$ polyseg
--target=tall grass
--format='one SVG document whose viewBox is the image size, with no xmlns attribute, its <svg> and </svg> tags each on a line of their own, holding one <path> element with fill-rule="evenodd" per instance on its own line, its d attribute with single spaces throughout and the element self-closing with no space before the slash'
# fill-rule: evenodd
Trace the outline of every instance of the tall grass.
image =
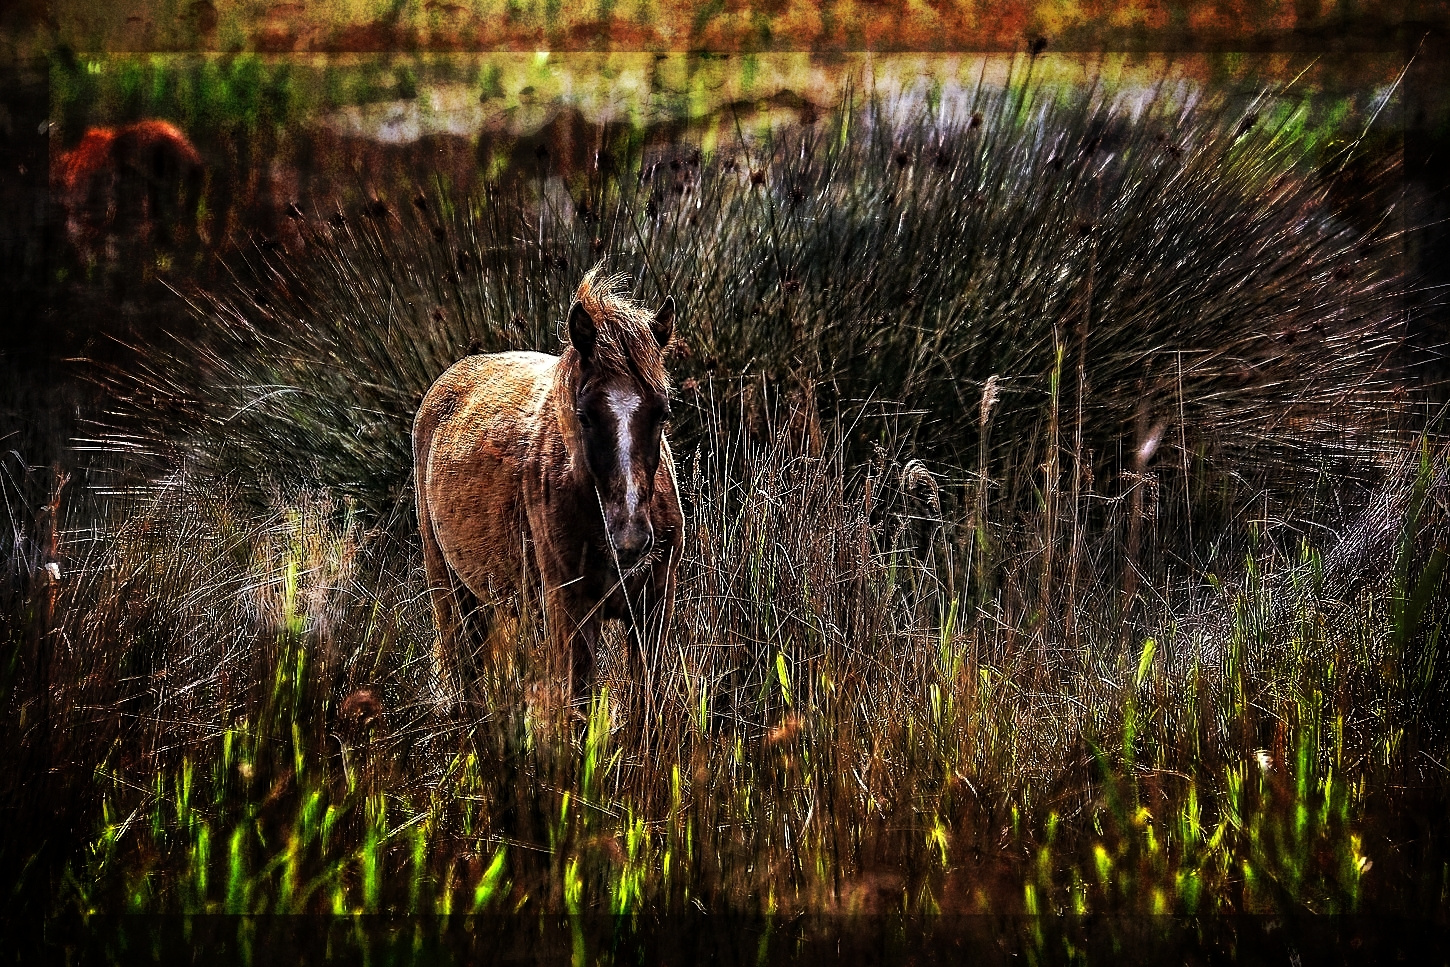
<svg viewBox="0 0 1450 967">
<path fill-rule="evenodd" d="M 792 915 L 802 912 L 1351 912 L 1367 909 L 1441 910 L 1407 878 L 1432 872 L 1397 854 L 1370 802 L 1421 755 L 1441 759 L 1438 639 L 1444 610 L 1440 568 L 1393 575 L 1349 602 L 1322 597 L 1312 568 L 1284 566 L 1299 584 L 1287 592 L 1251 557 L 1248 584 L 1222 601 L 1231 614 L 1226 664 L 1199 659 L 1199 642 L 1167 621 L 1152 636 L 1120 649 L 1117 627 L 1082 629 L 1083 647 L 1069 652 L 997 609 L 965 613 L 961 597 L 911 554 L 873 534 L 865 486 L 846 483 L 838 427 L 827 421 L 823 455 L 802 455 L 781 435 L 736 463 L 709 452 L 686 463 L 684 485 L 692 519 L 676 631 L 652 661 L 654 688 L 622 676 L 621 635 L 607 642 L 602 675 L 582 728 L 560 712 L 533 627 L 492 657 L 481 720 L 456 728 L 433 720 L 425 673 L 431 634 L 415 550 L 383 530 L 365 531 L 324 501 L 289 502 L 269 517 L 238 517 L 236 499 L 173 480 L 116 535 L 62 602 L 64 635 L 75 647 L 53 665 L 60 707 L 91 710 L 109 748 L 95 769 L 102 825 L 58 901 L 97 911 L 302 912 L 550 910 L 573 916 L 709 909 Z M 1446 454 L 1426 452 L 1424 488 L 1444 499 Z M 1363 883 L 1375 867 L 1385 872 L 1375 908 Z M 1435 602 L 1409 619 L 1385 601 Z M 750 450 L 743 427 L 720 440 Z M 1289 601 L 1291 622 L 1264 620 Z"/>
<path fill-rule="evenodd" d="M 1268 100 L 1244 118 L 1159 93 L 1134 112 L 1105 90 L 1047 94 L 1024 80 L 1006 91 L 982 90 L 970 114 L 897 126 L 849 98 L 831 119 L 777 140 L 704 156 L 687 147 L 621 154 L 610 169 L 467 200 L 439 191 L 380 192 L 364 211 L 308 214 L 296 247 L 255 251 L 223 291 L 187 293 L 200 325 L 140 349 L 140 368 L 110 376 L 115 402 L 95 437 L 112 476 L 93 529 L 64 531 L 55 608 L 17 625 L 46 643 L 51 756 L 90 797 L 85 848 L 68 854 L 47 901 L 51 910 L 246 913 L 497 912 L 556 918 L 574 960 L 607 954 L 615 929 L 693 910 L 784 919 L 813 914 L 1018 914 L 1010 944 L 1037 957 L 1071 955 L 1083 938 L 1043 915 L 1397 912 L 1445 919 L 1444 848 L 1410 832 L 1416 806 L 1445 803 L 1442 645 L 1448 454 L 1403 391 L 1396 239 L 1338 207 L 1334 151 L 1307 159 L 1304 113 Z M 427 384 L 463 351 L 555 347 L 568 292 L 600 255 L 683 304 L 674 443 L 689 524 L 675 627 L 635 679 L 609 637 L 589 707 L 569 715 L 530 619 L 479 662 L 480 716 L 462 725 L 436 721 L 426 687 L 432 630 L 410 518 L 408 423 Z"/>
<path fill-rule="evenodd" d="M 849 449 L 864 464 L 874 443 L 923 460 L 948 508 L 975 506 L 971 541 L 959 534 L 956 555 L 974 558 L 986 594 L 1018 551 L 1041 556 L 1044 582 L 1127 581 L 1122 575 L 1202 562 L 1247 514 L 1275 520 L 1364 499 L 1380 471 L 1379 447 L 1410 424 L 1404 294 L 1395 212 L 1369 224 L 1353 215 L 1336 172 L 1349 146 L 1317 129 L 1305 103 L 1269 98 L 1240 115 L 1170 90 L 1134 101 L 1099 88 L 1038 90 L 1027 76 L 1007 89 L 981 88 L 969 113 L 888 124 L 879 105 L 846 98 L 834 116 L 792 134 L 703 156 L 688 147 L 643 152 L 638 141 L 605 144 L 595 170 L 470 200 L 439 191 L 397 189 L 360 211 L 310 213 L 294 250 L 255 249 L 230 286 L 192 296 L 202 328 L 144 348 L 142 378 L 131 372 L 117 389 L 143 438 L 113 437 L 105 444 L 157 449 L 159 433 L 216 472 L 317 484 L 356 498 L 374 518 L 392 514 L 409 486 L 408 423 L 430 381 L 462 353 L 515 347 L 557 350 L 560 308 L 582 271 L 604 255 L 653 299 L 672 292 L 684 305 L 678 374 L 686 387 L 739 374 L 759 376 L 766 395 L 734 404 L 771 408 L 775 392 L 835 411 L 869 398 L 893 419 L 862 424 Z M 1080 539 L 1024 527 L 1041 502 L 1060 509 Z M 704 427 L 686 420 L 674 436 L 685 454 L 703 439 Z M 145 415 L 168 402 L 183 416 L 160 426 Z"/>
</svg>

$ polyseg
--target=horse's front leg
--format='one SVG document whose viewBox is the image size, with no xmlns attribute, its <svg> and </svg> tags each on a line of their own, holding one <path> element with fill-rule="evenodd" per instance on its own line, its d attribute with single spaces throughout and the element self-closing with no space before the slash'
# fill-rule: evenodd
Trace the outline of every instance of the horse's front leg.
<svg viewBox="0 0 1450 967">
<path fill-rule="evenodd" d="M 657 570 L 631 592 L 627 630 L 625 676 L 639 685 L 643 700 L 642 747 L 647 752 L 652 748 L 659 717 L 661 682 L 657 673 L 668 666 L 669 658 L 666 651 L 674 610 L 676 581 L 673 567 L 666 565 L 661 571 Z"/>
<path fill-rule="evenodd" d="M 573 702 L 587 701 L 589 690 L 593 677 L 600 626 L 599 618 L 578 597 L 563 589 L 545 592 L 545 609 L 546 636 L 552 661 L 563 663 L 562 674 L 567 694 Z"/>
<path fill-rule="evenodd" d="M 581 702 L 587 706 L 594 677 L 599 633 L 599 621 L 592 619 L 579 622 L 568 645 L 569 664 L 568 687 L 570 696 L 576 704 Z"/>
<path fill-rule="evenodd" d="M 645 677 L 665 659 L 664 652 L 673 620 L 676 591 L 676 575 L 671 561 L 662 564 L 635 588 L 631 589 L 628 621 L 629 633 L 629 662 L 631 675 L 640 675 L 639 680 L 649 684 Z"/>
</svg>

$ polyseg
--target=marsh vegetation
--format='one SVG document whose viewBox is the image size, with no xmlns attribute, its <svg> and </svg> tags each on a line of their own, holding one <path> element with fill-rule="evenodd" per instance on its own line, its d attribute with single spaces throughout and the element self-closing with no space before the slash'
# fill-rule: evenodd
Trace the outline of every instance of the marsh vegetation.
<svg viewBox="0 0 1450 967">
<path fill-rule="evenodd" d="M 6 606 L 8 753 L 49 765 L 38 802 L 74 831 L 47 861 L 43 909 L 79 913 L 495 913 L 559 924 L 566 954 L 607 959 L 619 933 L 698 911 L 792 921 L 806 915 L 1007 915 L 1010 948 L 1056 959 L 1084 951 L 1084 916 L 1363 913 L 1444 919 L 1450 881 L 1435 823 L 1448 802 L 1443 625 L 1450 466 L 1419 375 L 1431 348 L 1411 336 L 1418 296 L 1401 260 L 1405 223 L 1383 170 L 1358 155 L 1368 118 L 1328 115 L 1284 92 L 1234 109 L 1183 89 L 1043 88 L 1025 64 L 1008 87 L 983 86 L 962 110 L 897 119 L 857 91 L 812 123 L 702 149 L 621 137 L 581 171 L 461 191 L 435 180 L 374 185 L 358 205 L 297 212 L 292 236 L 241 252 L 226 279 L 182 292 L 192 318 L 97 376 L 109 402 L 86 434 L 84 490 L 5 457 L 10 550 Z M 474 722 L 439 722 L 428 697 L 432 630 L 411 503 L 408 425 L 430 381 L 466 352 L 557 348 L 569 293 L 600 258 L 634 277 L 639 298 L 678 301 L 673 442 L 688 525 L 675 628 L 639 678 L 607 641 L 597 690 L 576 716 L 543 671 L 539 629 L 524 621 L 473 662 L 484 709 Z"/>
</svg>

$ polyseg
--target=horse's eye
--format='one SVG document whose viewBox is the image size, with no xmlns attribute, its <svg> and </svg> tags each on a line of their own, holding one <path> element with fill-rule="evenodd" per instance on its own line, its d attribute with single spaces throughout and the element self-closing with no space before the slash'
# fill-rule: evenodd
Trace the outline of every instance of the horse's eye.
<svg viewBox="0 0 1450 967">
<path fill-rule="evenodd" d="M 586 412 L 581 410 L 582 411 L 576 411 L 576 416 L 581 427 L 587 429 L 591 423 L 589 416 Z"/>
</svg>

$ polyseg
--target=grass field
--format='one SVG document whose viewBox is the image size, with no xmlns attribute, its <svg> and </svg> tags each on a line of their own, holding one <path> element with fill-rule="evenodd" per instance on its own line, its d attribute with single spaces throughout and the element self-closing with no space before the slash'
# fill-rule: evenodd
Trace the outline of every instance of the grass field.
<svg viewBox="0 0 1450 967">
<path fill-rule="evenodd" d="M 1036 961 L 1103 959 L 1116 943 L 1208 943 L 1181 918 L 1334 914 L 1446 924 L 1450 860 L 1438 830 L 1450 793 L 1443 638 L 1450 462 L 1417 367 L 1434 350 L 1409 337 L 1419 297 L 1402 263 L 1404 215 L 1392 206 L 1394 170 L 1367 159 L 1368 112 L 1325 113 L 1285 92 L 1234 109 L 1176 86 L 1132 92 L 1035 84 L 1026 60 L 1009 86 L 980 88 L 960 110 L 899 119 L 857 94 L 811 124 L 702 149 L 622 138 L 593 169 L 460 194 L 439 183 L 373 185 L 366 205 L 303 214 L 294 239 L 241 253 L 226 281 L 182 292 L 194 317 L 96 377 L 105 389 L 72 483 L 7 455 L 6 753 L 26 766 L 5 792 L 21 836 L 5 846 L 37 911 L 108 925 L 100 955 L 123 957 L 128 913 L 333 915 L 331 944 L 359 942 L 358 914 L 485 914 L 549 929 L 562 959 L 627 960 L 619 937 L 682 917 L 740 915 L 760 924 L 738 959 L 776 959 L 809 949 L 811 922 L 961 923 Z M 552 348 L 576 279 L 600 258 L 632 274 L 640 297 L 680 302 L 673 440 L 688 524 L 676 625 L 640 680 L 622 675 L 621 635 L 609 640 L 590 705 L 569 714 L 528 611 L 472 663 L 481 703 L 474 721 L 438 722 L 428 697 L 432 628 L 412 514 L 408 423 L 430 380 L 466 351 Z M 387 958 L 433 960 L 441 933 L 382 930 Z M 291 929 L 272 919 L 221 921 L 245 944 Z"/>
</svg>

